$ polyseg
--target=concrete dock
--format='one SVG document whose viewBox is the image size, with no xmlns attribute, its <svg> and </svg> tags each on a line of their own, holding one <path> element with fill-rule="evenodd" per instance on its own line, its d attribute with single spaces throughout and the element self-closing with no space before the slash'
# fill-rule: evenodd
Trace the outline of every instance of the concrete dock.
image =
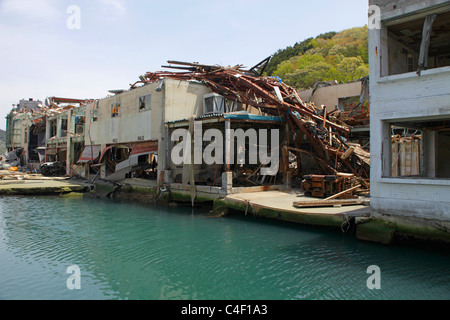
<svg viewBox="0 0 450 320">
<path fill-rule="evenodd" d="M 86 180 L 75 180 L 66 178 L 52 177 L 44 177 L 41 175 L 9 175 L 6 177 L 4 176 L 0 183 L 0 195 L 60 195 L 74 192 L 79 193 L 89 192 L 91 189 L 91 185 Z"/>
<path fill-rule="evenodd" d="M 224 199 L 215 201 L 215 207 L 222 205 L 226 207 L 252 215 L 292 222 L 312 225 L 336 227 L 341 227 L 356 217 L 370 217 L 370 207 L 365 205 L 340 206 L 303 208 L 297 208 L 293 206 L 293 202 L 303 202 L 319 201 L 320 199 L 305 196 L 300 192 L 292 190 L 273 190 L 271 191 L 243 193 L 228 195 Z"/>
</svg>

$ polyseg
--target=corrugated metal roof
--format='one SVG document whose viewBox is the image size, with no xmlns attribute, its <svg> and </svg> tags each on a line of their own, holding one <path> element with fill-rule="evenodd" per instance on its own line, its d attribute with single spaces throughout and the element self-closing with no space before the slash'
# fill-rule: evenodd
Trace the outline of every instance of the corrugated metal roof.
<svg viewBox="0 0 450 320">
<path fill-rule="evenodd" d="M 223 117 L 224 119 L 247 120 L 264 121 L 268 121 L 285 122 L 285 118 L 283 117 L 270 116 L 258 115 L 251 114 L 247 112 L 234 112 L 232 113 L 216 113 L 208 114 L 201 116 L 195 118 L 196 121 L 200 120 L 212 118 L 216 118 Z M 183 119 L 175 120 L 166 122 L 166 124 L 171 124 L 176 123 L 185 122 L 189 120 L 187 117 Z"/>
<path fill-rule="evenodd" d="M 211 118 L 218 117 L 222 117 L 225 115 L 222 113 L 210 113 L 212 114 L 207 114 L 202 116 L 196 117 L 195 120 L 199 120 Z M 166 122 L 166 124 L 169 124 L 182 122 L 189 121 L 189 118 L 185 118 L 183 119 L 175 120 Z"/>
</svg>

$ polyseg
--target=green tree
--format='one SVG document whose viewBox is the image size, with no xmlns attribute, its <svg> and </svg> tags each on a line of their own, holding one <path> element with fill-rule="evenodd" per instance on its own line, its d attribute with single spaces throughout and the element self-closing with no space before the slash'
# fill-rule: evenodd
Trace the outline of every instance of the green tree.
<svg viewBox="0 0 450 320">
<path fill-rule="evenodd" d="M 335 69 L 324 61 L 315 61 L 302 68 L 298 69 L 292 73 L 286 74 L 283 80 L 289 85 L 298 88 L 305 88 L 313 87 L 316 81 L 327 81 L 332 80 L 335 73 Z"/>
<path fill-rule="evenodd" d="M 357 57 L 347 57 L 342 60 L 336 67 L 339 74 L 339 78 L 338 81 L 347 82 L 353 81 L 358 79 L 367 75 L 369 71 L 367 66 L 364 63 L 363 59 L 359 56 Z"/>
<path fill-rule="evenodd" d="M 276 52 L 273 56 L 266 69 L 265 74 L 269 76 L 272 76 L 275 70 L 278 68 L 279 64 L 296 56 L 300 55 L 304 53 L 308 50 L 312 48 L 311 41 L 314 38 L 309 38 L 297 43 L 293 46 L 286 47 L 285 49 L 281 49 Z"/>
<path fill-rule="evenodd" d="M 286 83 L 299 89 L 313 86 L 316 81 L 323 81 L 336 80 L 340 82 L 346 82 L 355 80 L 368 75 L 368 26 L 363 26 L 344 30 L 338 33 L 334 32 L 330 32 L 320 35 L 315 38 L 309 38 L 292 46 L 278 51 L 273 57 L 266 70 L 266 75 L 273 75 L 281 77 Z"/>
</svg>

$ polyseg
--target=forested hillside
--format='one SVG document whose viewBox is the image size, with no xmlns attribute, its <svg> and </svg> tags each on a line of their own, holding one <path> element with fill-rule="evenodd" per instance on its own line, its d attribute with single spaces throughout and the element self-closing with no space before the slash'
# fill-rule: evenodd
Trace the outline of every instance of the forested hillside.
<svg viewBox="0 0 450 320">
<path fill-rule="evenodd" d="M 266 75 L 271 76 L 278 76 L 286 83 L 298 89 L 313 87 L 316 81 L 330 81 L 335 80 L 341 83 L 350 82 L 368 75 L 369 71 L 368 66 L 368 26 L 363 26 L 344 30 L 338 33 L 334 32 L 330 32 L 320 35 L 315 38 L 310 38 L 298 43 L 293 46 L 278 50 L 273 56 L 271 61 L 266 69 Z"/>
</svg>

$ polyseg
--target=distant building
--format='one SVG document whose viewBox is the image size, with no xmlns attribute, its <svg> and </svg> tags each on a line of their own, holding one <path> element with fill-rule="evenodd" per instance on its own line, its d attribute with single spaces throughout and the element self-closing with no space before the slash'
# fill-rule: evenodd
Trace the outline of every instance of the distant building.
<svg viewBox="0 0 450 320">
<path fill-rule="evenodd" d="M 28 119 L 28 115 L 22 114 L 25 110 L 32 112 L 33 111 L 38 111 L 42 105 L 42 101 L 31 98 L 27 100 L 23 99 L 19 101 L 18 105 L 13 104 L 13 108 L 6 118 L 7 122 L 6 141 L 6 147 L 7 151 L 13 150 L 17 147 L 22 145 L 26 126 L 22 126 L 22 120 Z"/>
<path fill-rule="evenodd" d="M 31 98 L 27 100 L 24 99 L 20 100 L 20 101 L 16 108 L 18 110 L 16 111 L 21 111 L 25 109 L 34 110 L 39 110 L 39 108 L 43 105 L 42 101 L 38 100 L 33 100 L 35 99 Z"/>
<path fill-rule="evenodd" d="M 370 114 L 369 97 L 369 78 L 366 77 L 353 82 L 340 84 L 334 81 L 317 82 L 313 88 L 305 90 L 299 91 L 300 98 L 307 102 L 311 102 L 318 107 L 324 106 L 328 114 L 332 113 L 339 114 L 339 118 L 351 126 L 349 139 L 369 149 L 370 132 L 369 125 Z"/>
<path fill-rule="evenodd" d="M 400 1 L 370 0 L 369 4 L 378 9 L 373 12 L 380 25 L 374 24 L 369 31 L 371 134 L 371 204 L 374 214 L 399 221 L 408 222 L 410 226 L 417 222 L 425 222 L 439 232 L 449 230 L 450 216 L 450 25 L 450 0 L 416 0 Z"/>
<path fill-rule="evenodd" d="M 233 186 L 230 178 L 223 183 L 222 174 L 225 170 L 231 178 L 231 170 L 223 165 L 209 166 L 203 163 L 191 167 L 187 164 L 175 165 L 169 156 L 177 142 L 171 141 L 171 135 L 176 128 L 189 128 L 190 118 L 203 123 L 203 131 L 213 127 L 224 132 L 228 126 L 232 128 L 243 128 L 247 127 L 264 128 L 278 127 L 283 133 L 285 129 L 284 119 L 262 115 L 260 110 L 251 106 L 229 100 L 213 92 L 210 87 L 198 81 L 177 80 L 166 77 L 125 90 L 110 90 L 111 95 L 101 99 L 87 100 L 60 98 L 47 98 L 45 105 L 23 105 L 19 108 L 14 108 L 7 117 L 7 134 L 12 137 L 8 147 L 9 151 L 22 149 L 21 164 L 32 169 L 39 169 L 42 164 L 48 162 L 61 162 L 65 168 L 65 174 L 92 178 L 96 176 L 102 179 L 113 181 L 121 181 L 128 177 L 143 177 L 153 180 L 186 184 L 186 179 L 193 177 L 196 183 L 214 185 L 219 191 L 224 183 L 229 187 Z"/>
<path fill-rule="evenodd" d="M 319 82 L 313 88 L 299 91 L 299 95 L 304 101 L 311 102 L 318 106 L 324 105 L 327 109 L 328 112 L 338 109 L 343 111 L 347 111 L 351 108 L 359 104 L 362 90 L 363 88 L 361 80 L 348 83 L 340 84 L 333 81 Z"/>
<path fill-rule="evenodd" d="M 6 145 L 8 151 L 23 149 L 20 158 L 22 165 L 27 165 L 32 169 L 39 169 L 41 163 L 54 160 L 64 161 L 68 160 L 66 151 L 73 140 L 67 138 L 69 130 L 68 126 L 68 122 L 72 115 L 71 110 L 79 107 L 87 101 L 83 100 L 51 97 L 53 98 L 47 98 L 45 106 L 41 101 L 32 99 L 26 100 L 21 100 L 11 111 L 7 116 Z M 51 143 L 58 139 L 58 153 L 52 153 Z"/>
</svg>

